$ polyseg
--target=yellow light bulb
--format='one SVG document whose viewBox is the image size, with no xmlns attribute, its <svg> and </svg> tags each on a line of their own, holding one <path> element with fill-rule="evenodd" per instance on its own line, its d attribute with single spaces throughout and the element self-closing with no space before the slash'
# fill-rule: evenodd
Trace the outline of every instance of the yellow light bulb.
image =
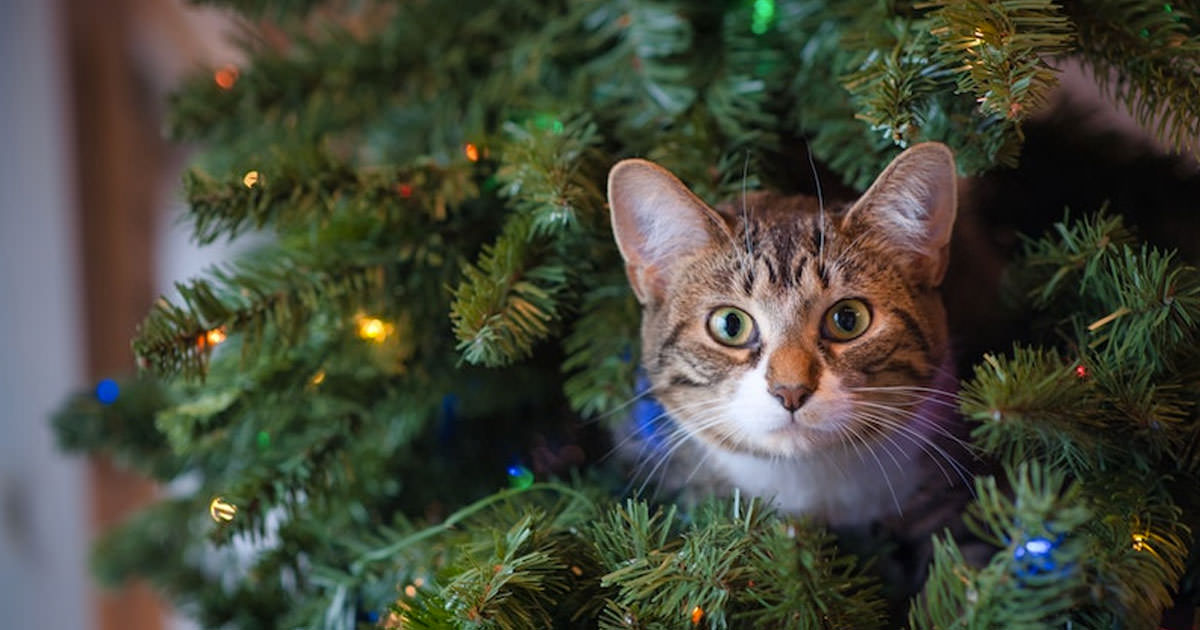
<svg viewBox="0 0 1200 630">
<path fill-rule="evenodd" d="M 1135 551 L 1145 551 L 1151 548 L 1147 542 L 1149 535 L 1142 533 L 1134 533 L 1131 537 L 1133 542 L 1132 547 Z"/>
<path fill-rule="evenodd" d="M 218 496 L 213 499 L 210 503 L 210 516 L 218 523 L 232 521 L 236 514 L 237 510 L 237 506 L 228 502 L 224 501 L 222 497 Z"/>
<path fill-rule="evenodd" d="M 477 162 L 480 156 L 478 147 L 472 143 L 467 143 L 464 148 L 464 152 L 468 160 L 472 162 Z"/>
<path fill-rule="evenodd" d="M 357 332 L 360 338 L 378 343 L 384 341 L 390 334 L 393 330 L 393 326 L 378 318 L 363 316 L 357 317 Z"/>
<path fill-rule="evenodd" d="M 228 338 L 223 327 L 219 327 L 208 331 L 205 336 L 206 341 L 208 345 L 213 346 L 220 344 Z"/>
<path fill-rule="evenodd" d="M 253 188 L 260 182 L 260 176 L 259 172 L 255 170 L 251 170 L 246 173 L 243 178 L 243 184 L 248 188 Z"/>
</svg>

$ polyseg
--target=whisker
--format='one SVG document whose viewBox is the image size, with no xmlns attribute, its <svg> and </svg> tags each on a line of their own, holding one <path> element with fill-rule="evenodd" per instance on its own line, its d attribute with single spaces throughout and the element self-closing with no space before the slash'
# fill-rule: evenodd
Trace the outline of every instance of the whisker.
<svg viewBox="0 0 1200 630">
<path fill-rule="evenodd" d="M 582 421 L 581 424 L 586 425 L 597 423 L 610 417 L 627 408 L 642 399 L 652 395 L 658 392 L 658 388 L 651 386 L 611 409 L 603 413 Z"/>
<path fill-rule="evenodd" d="M 956 462 L 951 466 L 955 467 L 957 474 L 962 475 L 955 459 L 934 444 L 927 444 L 925 437 L 919 433 L 898 423 L 894 423 L 885 418 L 865 413 L 856 414 L 856 420 L 872 421 L 881 425 L 884 429 L 908 440 L 923 452 L 934 462 L 948 482 L 952 482 L 950 476 L 934 453 L 929 450 L 929 446 L 933 446 L 948 462 Z M 882 436 L 887 434 L 881 431 Z M 897 444 L 897 448 L 901 447 Z"/>
<path fill-rule="evenodd" d="M 899 414 L 906 418 L 917 422 L 944 437 L 969 450 L 973 450 L 973 445 L 954 434 L 950 430 L 936 422 L 932 421 L 912 410 L 855 398 L 854 404 L 859 407 L 877 410 Z"/>
<path fill-rule="evenodd" d="M 824 265 L 825 223 L 825 211 L 823 197 L 823 193 L 812 152 L 811 143 L 806 141 L 806 145 L 808 160 L 815 184 L 819 208 L 819 221 L 818 225 L 819 235 L 819 243 L 818 260 L 820 264 Z"/>
<path fill-rule="evenodd" d="M 606 461 L 611 456 L 618 452 L 622 446 L 633 440 L 638 439 L 642 435 L 637 431 L 629 431 L 627 435 L 616 444 L 611 447 L 598 461 Z M 676 412 L 697 410 L 706 411 L 710 410 L 709 407 L 715 408 L 724 403 L 722 401 L 702 401 L 695 403 L 691 403 L 680 406 L 676 409 Z M 646 425 L 651 426 L 660 423 L 672 418 L 671 413 L 664 408 L 664 412 L 644 422 Z"/>
<path fill-rule="evenodd" d="M 903 510 L 896 494 L 894 486 L 891 481 L 890 477 L 878 456 L 862 436 L 851 430 L 847 433 L 852 439 L 857 437 L 861 442 L 869 455 L 874 459 L 884 479 L 898 513 L 903 517 Z M 855 448 L 856 452 L 859 450 Z"/>
<path fill-rule="evenodd" d="M 853 392 L 880 392 L 902 394 L 906 394 L 914 396 L 930 397 L 935 400 L 943 400 L 943 398 L 958 401 L 963 398 L 956 392 L 929 387 L 919 386 L 896 385 L 894 386 L 870 386 L 850 387 L 846 390 Z"/>
<path fill-rule="evenodd" d="M 663 441 L 667 445 L 664 453 L 662 449 L 653 449 L 643 455 L 639 463 L 631 475 L 630 484 L 634 483 L 638 477 L 642 476 L 642 472 L 654 456 L 659 456 L 657 462 L 645 477 L 638 491 L 639 495 L 643 492 L 656 473 L 672 459 L 679 449 L 691 439 L 694 432 L 702 431 L 723 421 L 725 416 L 719 414 L 714 414 L 709 417 L 699 419 L 689 427 L 677 426 L 672 431 Z M 722 401 L 706 401 L 711 405 L 715 406 Z M 631 485 L 626 487 L 625 492 L 630 491 Z"/>
<path fill-rule="evenodd" d="M 746 251 L 748 258 L 753 258 L 752 244 L 749 227 L 750 225 L 746 200 L 747 196 L 747 185 L 748 169 L 750 158 L 750 151 L 747 149 L 744 162 L 742 183 L 741 210 L 743 218 L 744 227 L 743 232 L 744 232 Z"/>
<path fill-rule="evenodd" d="M 949 464 L 966 486 L 971 487 L 968 477 L 970 472 L 966 467 L 940 445 L 928 436 L 902 422 L 898 419 L 866 410 L 856 410 L 855 418 L 873 421 L 907 439 L 923 451 L 939 468 L 948 481 L 951 481 L 948 474 L 941 465 L 934 453 L 929 450 L 931 448 Z M 946 436 L 953 439 L 952 435 Z"/>
<path fill-rule="evenodd" d="M 701 457 L 691 472 L 684 481 L 682 485 L 687 486 L 692 480 L 704 464 L 712 454 L 714 450 L 706 449 L 707 452 Z"/>
</svg>

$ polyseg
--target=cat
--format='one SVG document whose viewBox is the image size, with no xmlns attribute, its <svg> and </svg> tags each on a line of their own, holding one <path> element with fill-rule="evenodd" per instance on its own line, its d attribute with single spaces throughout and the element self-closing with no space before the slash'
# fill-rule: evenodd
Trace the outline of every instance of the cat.
<svg viewBox="0 0 1200 630">
<path fill-rule="evenodd" d="M 612 226 L 631 287 L 642 308 L 642 361 L 650 392 L 666 411 L 653 419 L 665 425 L 666 442 L 652 454 L 655 467 L 669 465 L 675 484 L 761 496 L 789 514 L 812 516 L 833 527 L 856 528 L 902 519 L 917 539 L 936 529 L 947 511 L 957 515 L 965 501 L 949 501 L 946 487 L 969 485 L 952 448 L 959 442 L 953 392 L 957 385 L 940 286 L 946 273 L 957 208 L 957 180 L 953 153 L 941 143 L 923 143 L 901 152 L 856 202 L 825 204 L 823 199 L 758 192 L 715 208 L 708 206 L 667 170 L 647 160 L 627 159 L 612 167 L 607 184 Z"/>
</svg>

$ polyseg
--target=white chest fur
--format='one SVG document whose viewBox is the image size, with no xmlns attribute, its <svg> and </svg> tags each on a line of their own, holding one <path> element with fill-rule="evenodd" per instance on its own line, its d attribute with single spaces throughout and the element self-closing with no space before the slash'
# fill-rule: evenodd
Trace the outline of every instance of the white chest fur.
<svg viewBox="0 0 1200 630">
<path fill-rule="evenodd" d="M 815 516 L 831 525 L 852 525 L 903 512 L 903 503 L 924 480 L 930 469 L 936 470 L 926 453 L 913 443 L 899 444 L 876 445 L 870 452 L 860 444 L 857 449 L 844 447 L 813 455 L 789 458 L 767 458 L 715 449 L 711 454 L 727 481 L 744 493 L 768 499 L 785 512 Z"/>
</svg>

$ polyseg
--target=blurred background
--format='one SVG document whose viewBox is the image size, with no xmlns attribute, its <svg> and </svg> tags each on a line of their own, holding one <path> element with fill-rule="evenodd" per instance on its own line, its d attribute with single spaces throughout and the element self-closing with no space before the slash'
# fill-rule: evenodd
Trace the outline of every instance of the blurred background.
<svg viewBox="0 0 1200 630">
<path fill-rule="evenodd" d="M 127 630 L 191 627 L 170 614 L 143 585 L 132 585 L 119 592 L 100 592 L 87 575 L 88 546 L 98 531 L 155 495 L 155 488 L 101 460 L 82 461 L 57 452 L 47 419 L 70 391 L 91 386 L 100 378 L 133 371 L 130 337 L 154 298 L 179 280 L 230 254 L 226 245 L 197 250 L 176 218 L 182 210 L 178 188 L 188 149 L 165 143 L 160 122 L 167 92 L 185 73 L 238 62 L 237 50 L 229 44 L 233 20 L 218 10 L 194 7 L 180 0 L 0 0 L 0 138 L 7 149 L 0 157 L 0 333 L 4 339 L 0 365 L 0 623 L 5 628 Z"/>
</svg>

